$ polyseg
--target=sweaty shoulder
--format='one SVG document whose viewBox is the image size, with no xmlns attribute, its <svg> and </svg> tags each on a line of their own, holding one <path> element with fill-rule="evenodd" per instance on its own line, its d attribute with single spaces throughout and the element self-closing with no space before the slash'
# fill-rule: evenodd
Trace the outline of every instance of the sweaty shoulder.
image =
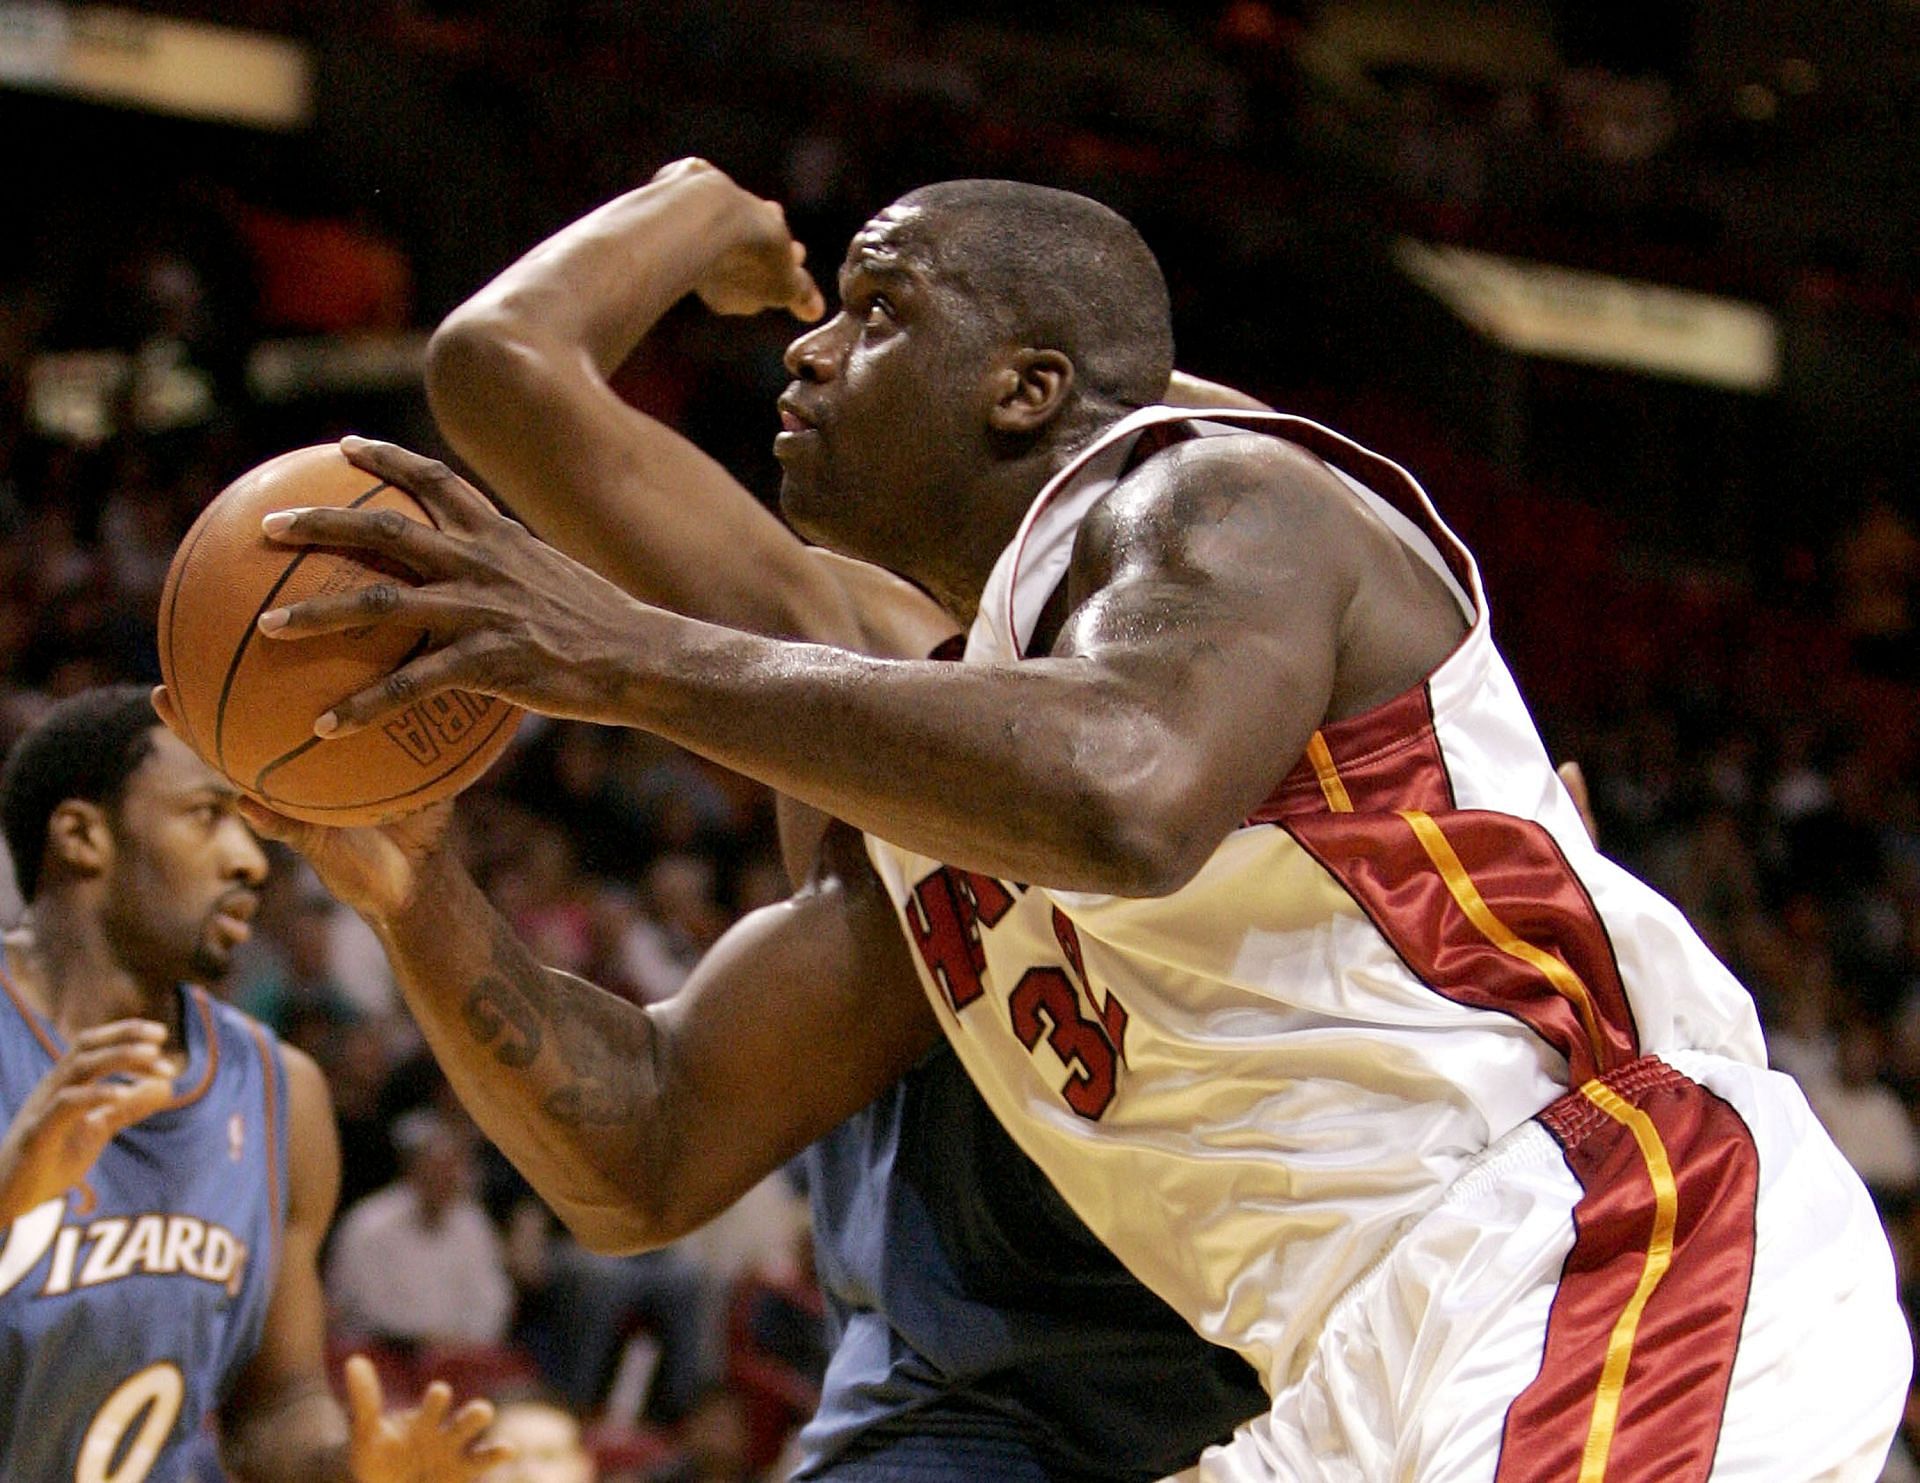
<svg viewBox="0 0 1920 1483">
<path fill-rule="evenodd" d="M 1294 577 L 1309 575 L 1316 584 L 1349 585 L 1351 568 L 1357 564 L 1359 529 L 1353 517 L 1354 502 L 1323 462 L 1297 446 L 1261 433 L 1234 433 L 1190 439 L 1158 451 L 1126 475 L 1086 516 L 1076 541 L 1072 576 L 1077 596 L 1090 595 L 1114 580 L 1151 572 L 1204 574 L 1232 585 L 1270 580 L 1276 561 L 1292 568 L 1303 553 L 1312 553 Z"/>
<path fill-rule="evenodd" d="M 1443 581 L 1316 454 L 1272 434 L 1249 432 L 1199 437 L 1171 445 L 1141 462 L 1089 513 L 1077 538 L 1072 575 L 1073 606 L 1111 586 L 1156 577 L 1209 591 L 1253 623 L 1334 622 L 1334 661 L 1326 720 L 1358 714 L 1418 683 L 1445 659 L 1465 631 L 1466 621 Z"/>
</svg>

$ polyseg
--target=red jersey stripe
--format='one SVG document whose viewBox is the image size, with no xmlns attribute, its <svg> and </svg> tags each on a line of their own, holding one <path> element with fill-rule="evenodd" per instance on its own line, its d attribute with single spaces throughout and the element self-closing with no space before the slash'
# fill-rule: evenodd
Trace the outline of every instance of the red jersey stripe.
<svg viewBox="0 0 1920 1483">
<path fill-rule="evenodd" d="M 1588 1083 L 1541 1114 L 1586 1192 L 1575 1210 L 1576 1239 L 1553 1303 L 1540 1373 L 1509 1409 L 1496 1483 L 1689 1483 L 1710 1473 L 1751 1280 L 1759 1162 L 1750 1132 L 1732 1106 L 1653 1057 L 1609 1077 Z"/>
</svg>

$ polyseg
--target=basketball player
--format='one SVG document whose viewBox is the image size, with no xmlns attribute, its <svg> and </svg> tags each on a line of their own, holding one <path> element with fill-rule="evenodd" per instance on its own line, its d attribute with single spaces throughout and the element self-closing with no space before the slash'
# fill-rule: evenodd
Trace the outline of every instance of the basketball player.
<svg viewBox="0 0 1920 1483">
<path fill-rule="evenodd" d="M 1125 222 L 1081 197 L 999 182 L 955 182 L 914 192 L 857 233 L 841 271 L 841 311 L 790 346 L 782 419 L 783 509 L 803 534 L 913 579 L 969 630 L 963 664 L 885 660 L 708 625 L 639 603 L 503 519 L 473 512 L 406 455 L 356 445 L 355 457 L 428 500 L 442 530 L 317 509 L 267 519 L 270 536 L 376 550 L 427 580 L 264 615 L 262 630 L 292 637 L 383 620 L 429 631 L 421 657 L 318 719 L 319 734 L 361 727 L 441 685 L 463 685 L 558 714 L 649 728 L 834 815 L 810 889 L 735 928 L 667 1007 L 634 1012 L 528 960 L 436 842 L 437 816 L 360 833 L 274 823 L 380 931 L 414 1008 L 463 1096 L 573 1221 L 616 1243 L 672 1232 L 860 1105 L 945 1035 L 991 1108 L 1091 1229 L 1202 1334 L 1238 1349 L 1265 1377 L 1273 1406 L 1198 1464 L 1204 1479 L 1874 1478 L 1899 1414 L 1912 1361 L 1884 1239 L 1863 1189 L 1786 1078 L 1768 1072 L 1753 1006 L 1671 906 L 1593 850 L 1491 642 L 1478 571 L 1405 471 L 1302 419 L 1153 407 L 1172 366 L 1165 293 L 1150 254 Z"/>
<path fill-rule="evenodd" d="M 476 1400 L 448 1418 L 448 1390 L 434 1385 L 416 1412 L 383 1418 L 378 1383 L 364 1358 L 348 1362 L 349 1419 L 327 1389 L 323 1362 L 324 1304 L 314 1262 L 337 1198 L 338 1154 L 328 1092 L 314 1063 L 205 991 L 248 930 L 267 860 L 235 808 L 235 792 L 154 721 L 144 688 L 94 690 L 60 703 L 19 742 L 0 777 L 0 815 L 27 909 L 20 927 L 6 935 L 0 979 L 0 1357 L 0 1475 L 10 1479 L 142 1483 L 185 1478 L 216 1409 L 228 1463 L 247 1479 L 409 1483 L 475 1479 L 504 1454 L 479 1438 L 492 1410 Z"/>
<path fill-rule="evenodd" d="M 1093 1239 L 1000 1128 L 944 1047 L 806 1151 L 817 1267 L 832 1310 L 834 1343 L 816 1416 L 803 1433 L 803 1477 L 1159 1478 L 1265 1406 L 1257 1378 L 1238 1358 L 1201 1340 Z M 899 579 L 804 546 L 723 470 L 671 430 L 621 403 L 605 381 L 674 302 L 694 292 L 724 313 L 783 308 L 817 319 L 820 295 L 799 263 L 779 211 L 699 162 L 683 162 L 537 247 L 453 315 L 435 339 L 427 383 L 440 424 L 497 493 L 560 546 L 640 595 L 716 621 L 918 659 L 955 633 L 950 618 Z M 788 853 L 805 867 L 823 821 L 786 810 Z"/>
</svg>

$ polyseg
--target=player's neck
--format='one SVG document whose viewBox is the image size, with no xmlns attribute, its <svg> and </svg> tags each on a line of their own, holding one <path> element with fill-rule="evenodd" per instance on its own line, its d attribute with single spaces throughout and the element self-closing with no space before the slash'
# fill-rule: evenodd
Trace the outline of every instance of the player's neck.
<svg viewBox="0 0 1920 1483">
<path fill-rule="evenodd" d="M 30 1005 L 47 1017 L 66 1040 L 91 1027 L 126 1018 L 146 1018 L 168 1027 L 170 1045 L 179 1045 L 183 1030 L 178 986 L 171 981 L 157 982 L 133 972 L 114 951 L 98 914 L 45 894 L 29 906 L 19 926 L 5 937 L 8 976 Z"/>
<path fill-rule="evenodd" d="M 954 506 L 967 512 L 967 517 L 942 532 L 938 545 L 924 553 L 919 570 L 905 573 L 921 584 L 963 628 L 972 623 L 985 585 L 1001 554 L 1014 537 L 1040 491 L 1065 468 L 1098 430 L 1079 427 L 1038 443 L 1028 454 L 983 468 Z"/>
</svg>

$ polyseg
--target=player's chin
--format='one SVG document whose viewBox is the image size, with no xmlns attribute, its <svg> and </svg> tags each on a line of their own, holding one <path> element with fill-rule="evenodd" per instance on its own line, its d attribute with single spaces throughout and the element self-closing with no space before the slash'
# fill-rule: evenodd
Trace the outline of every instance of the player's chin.
<svg viewBox="0 0 1920 1483">
<path fill-rule="evenodd" d="M 783 474 L 779 494 L 780 511 L 784 519 L 805 538 L 818 542 L 822 539 L 821 528 L 826 519 L 828 503 L 818 480 L 812 476 L 812 470 L 798 468 L 783 459 Z"/>
<path fill-rule="evenodd" d="M 224 978 L 232 963 L 235 944 L 226 938 L 216 926 L 210 925 L 206 933 L 193 949 L 188 959 L 188 971 L 184 976 L 189 982 L 208 983 Z"/>
</svg>

